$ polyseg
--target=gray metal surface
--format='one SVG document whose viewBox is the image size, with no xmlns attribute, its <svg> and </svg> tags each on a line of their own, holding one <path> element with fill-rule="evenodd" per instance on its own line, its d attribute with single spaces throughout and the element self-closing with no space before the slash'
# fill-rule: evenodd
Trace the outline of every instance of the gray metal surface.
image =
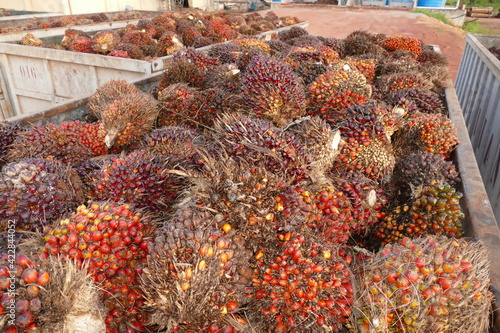
<svg viewBox="0 0 500 333">
<path fill-rule="evenodd" d="M 486 36 L 467 34 L 466 39 L 466 44 L 460 65 L 456 81 L 456 93 L 461 106 L 471 142 L 487 193 L 497 220 L 500 221 L 500 179 L 499 175 L 500 169 L 500 61 L 486 48 L 500 42 L 500 36 Z"/>
</svg>

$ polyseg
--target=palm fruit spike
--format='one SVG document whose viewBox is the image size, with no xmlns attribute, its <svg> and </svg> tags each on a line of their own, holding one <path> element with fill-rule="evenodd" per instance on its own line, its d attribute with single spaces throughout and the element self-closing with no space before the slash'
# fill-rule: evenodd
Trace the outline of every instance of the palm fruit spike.
<svg viewBox="0 0 500 333">
<path fill-rule="evenodd" d="M 43 226 L 66 213 L 78 205 L 85 197 L 83 186 L 79 177 L 74 171 L 57 160 L 32 158 L 34 159 L 22 159 L 18 162 L 9 163 L 3 167 L 0 176 L 0 215 L 3 221 L 0 229 L 6 230 L 8 220 L 16 220 L 16 229 L 23 230 L 41 230 Z"/>
<path fill-rule="evenodd" d="M 367 262 L 360 268 L 360 300 L 353 307 L 352 331 L 361 333 L 372 332 L 440 332 L 444 333 L 467 332 L 487 332 L 490 320 L 491 303 L 493 296 L 489 288 L 490 282 L 490 274 L 488 251 L 481 242 L 462 239 L 449 239 L 445 237 L 428 236 L 424 238 L 414 239 L 405 238 L 394 244 L 387 245 L 381 249 Z"/>
<path fill-rule="evenodd" d="M 310 161 L 306 153 L 291 133 L 287 133 L 273 126 L 271 123 L 264 120 L 233 113 L 223 115 L 215 122 L 214 127 L 217 139 L 221 148 L 230 156 L 256 161 L 260 161 L 265 168 L 271 172 L 276 173 L 283 174 L 289 182 L 296 183 L 307 178 L 308 170 L 311 170 Z"/>
<path fill-rule="evenodd" d="M 94 53 L 93 48 L 92 49 L 93 42 L 91 38 L 84 36 L 79 36 L 72 40 L 68 47 L 69 52 L 70 51 L 86 53 Z"/>
<path fill-rule="evenodd" d="M 204 71 L 194 64 L 188 61 L 179 61 L 175 62 L 172 62 L 167 65 L 162 75 L 161 81 L 159 83 L 159 88 L 162 89 L 169 88 L 169 86 L 180 83 L 186 83 L 191 87 L 202 88 L 204 84 L 205 80 L 205 76 Z"/>
<path fill-rule="evenodd" d="M 417 39 L 412 37 L 404 36 L 396 36 L 394 37 L 389 37 L 382 41 L 381 46 L 387 50 L 390 51 L 403 50 L 407 50 L 411 52 L 415 58 L 419 58 L 418 57 L 422 50 L 422 42 Z"/>
<path fill-rule="evenodd" d="M 284 131 L 289 131 L 294 134 L 298 141 L 303 145 L 304 149 L 308 154 L 312 167 L 319 171 L 325 171 L 331 169 L 333 166 L 333 162 L 338 156 L 340 151 L 341 137 L 340 131 L 334 129 L 325 121 L 317 117 L 306 117 L 293 122 L 286 127 Z"/>
<path fill-rule="evenodd" d="M 400 104 L 402 99 L 410 100 L 410 101 L 414 102 L 418 110 L 423 113 L 443 113 L 445 108 L 443 103 L 437 94 L 433 92 L 428 90 L 418 89 L 403 89 L 401 90 L 397 90 L 393 92 L 388 95 L 386 100 L 389 104 L 394 105 Z"/>
<path fill-rule="evenodd" d="M 104 83 L 97 89 L 92 94 L 89 98 L 88 105 L 90 110 L 94 112 L 97 116 L 101 113 L 107 105 L 113 102 L 114 100 L 119 99 L 126 95 L 131 94 L 135 94 L 140 90 L 134 85 L 129 83 L 124 80 L 111 80 Z"/>
<path fill-rule="evenodd" d="M 282 52 L 279 56 L 288 65 L 295 70 L 304 62 L 315 63 L 321 63 L 327 66 L 333 65 L 339 61 L 339 57 L 338 53 L 329 48 L 324 46 L 320 44 L 321 45 L 316 45 L 294 46 Z"/>
<path fill-rule="evenodd" d="M 463 195 L 447 183 L 436 183 L 416 190 L 413 196 L 406 204 L 389 210 L 381 222 L 373 229 L 374 240 L 378 240 L 383 245 L 395 242 L 404 237 L 424 237 L 429 235 L 433 235 L 453 237 L 462 237 L 462 220 L 464 217 L 459 201 Z"/>
<path fill-rule="evenodd" d="M 453 162 L 445 160 L 444 156 L 425 152 L 416 152 L 403 158 L 396 164 L 392 178 L 396 185 L 400 196 L 407 199 L 411 196 L 412 189 L 420 187 L 424 187 L 430 185 L 434 182 L 445 182 L 453 186 L 460 181 L 459 175 L 455 168 Z"/>
<path fill-rule="evenodd" d="M 23 38 L 22 36 L 21 43 L 22 45 L 38 47 L 42 47 L 44 45 L 43 41 L 38 38 L 32 34 L 31 33 L 27 33 Z"/>
<path fill-rule="evenodd" d="M 199 150 L 207 146 L 208 143 L 206 138 L 200 133 L 190 128 L 182 126 L 171 125 L 153 130 L 142 139 L 143 149 L 148 151 L 156 155 L 160 155 L 167 156 L 176 161 L 185 169 L 191 169 L 199 167 L 203 162 Z"/>
<path fill-rule="evenodd" d="M 147 320 L 141 309 L 143 301 L 141 292 L 138 287 L 139 277 L 146 263 L 146 257 L 148 253 L 148 244 L 152 242 L 153 226 L 150 217 L 130 208 L 129 205 L 104 202 L 92 202 L 87 206 L 81 205 L 69 217 L 59 220 L 44 236 L 45 241 L 44 252 L 50 255 L 56 255 L 76 261 L 79 267 L 85 268 L 95 282 L 100 284 L 103 295 L 105 305 L 108 311 L 106 319 L 107 332 L 114 333 L 126 331 L 126 326 L 144 330 L 144 324 Z"/>
<path fill-rule="evenodd" d="M 310 115 L 317 115 L 326 120 L 330 119 L 333 114 L 351 105 L 363 104 L 367 98 L 371 95 L 371 90 L 369 85 L 367 85 L 366 78 L 358 70 L 352 69 L 347 65 L 340 69 L 327 71 L 325 74 L 318 76 L 316 80 L 308 86 L 308 109 Z"/>
<path fill-rule="evenodd" d="M 373 181 L 359 174 L 352 174 L 348 173 L 344 175 L 339 175 L 335 177 L 335 185 L 337 189 L 343 193 L 345 197 L 349 199 L 352 207 L 351 212 L 353 219 L 353 223 L 351 227 L 351 234 L 357 238 L 362 238 L 369 234 L 373 227 L 378 224 L 381 219 L 386 216 L 384 209 L 388 203 L 388 201 L 382 189 Z"/>
<path fill-rule="evenodd" d="M 299 118 L 305 114 L 305 108 L 306 104 L 304 88 L 291 68 L 281 63 L 270 58 L 258 57 L 253 57 L 242 76 L 242 90 L 244 103 L 249 106 L 251 112 L 260 118 L 264 118 L 282 126 L 290 120 Z"/>
<path fill-rule="evenodd" d="M 167 172 L 171 169 L 175 169 L 178 160 L 164 156 L 159 156 L 147 150 L 135 150 L 130 154 L 125 156 L 121 156 L 104 163 L 102 169 L 95 174 L 94 182 L 93 186 L 95 191 L 94 195 L 97 200 L 108 200 L 112 202 L 127 202 L 133 207 L 147 209 L 153 216 L 164 216 L 175 201 L 182 185 L 181 178 L 177 175 Z"/>
<path fill-rule="evenodd" d="M 448 117 L 442 114 L 415 114 L 402 129 L 395 134 L 395 151 L 398 156 L 402 157 L 414 152 L 421 151 L 447 156 L 452 152 L 459 143 L 457 136 L 457 131 L 456 127 Z"/>
<path fill-rule="evenodd" d="M 38 329 L 40 322 L 39 318 L 43 315 L 45 303 L 41 301 L 41 290 L 46 288 L 51 279 L 49 273 L 33 258 L 28 257 L 25 253 L 20 253 L 14 254 L 9 250 L 0 254 L 0 306 L 2 310 L 2 314 L 0 314 L 0 322 L 4 332 L 30 332 Z"/>
<path fill-rule="evenodd" d="M 299 64 L 295 71 L 299 78 L 302 79 L 304 86 L 308 86 L 316 80 L 318 76 L 327 73 L 328 67 L 323 64 L 319 63 L 304 62 Z"/>
<path fill-rule="evenodd" d="M 40 290 L 38 299 L 40 299 L 41 309 L 36 317 L 37 328 L 42 332 L 50 331 L 66 333 L 74 332 L 83 329 L 89 333 L 100 333 L 105 331 L 104 315 L 105 311 L 98 287 L 84 269 L 79 269 L 74 261 L 64 260 L 53 256 L 49 258 L 40 260 L 40 265 L 48 274 L 48 282 Z M 38 274 L 36 285 L 41 285 L 42 282 L 47 281 L 47 274 L 44 272 Z M 35 306 L 39 304 L 34 297 L 30 302 L 31 307 Z"/>
<path fill-rule="evenodd" d="M 158 56 L 162 56 L 171 55 L 180 50 L 184 47 L 184 39 L 181 39 L 176 33 L 172 32 L 167 32 L 161 36 L 158 40 Z"/>
<path fill-rule="evenodd" d="M 8 152 L 7 157 L 8 161 L 18 161 L 22 158 L 53 157 L 67 164 L 76 165 L 89 158 L 107 153 L 107 149 L 104 145 L 102 141 L 104 137 L 99 134 L 99 125 L 76 121 L 70 121 L 57 124 L 38 125 L 28 129 L 17 135 Z"/>
<path fill-rule="evenodd" d="M 150 323 L 172 331 L 178 329 L 199 331 L 205 329 L 207 322 L 222 322 L 236 314 L 239 308 L 245 306 L 248 301 L 245 290 L 251 279 L 252 272 L 248 263 L 252 256 L 251 252 L 244 247 L 245 238 L 238 235 L 234 228 L 230 228 L 228 222 L 221 215 L 192 203 L 186 203 L 181 206 L 171 219 L 167 220 L 155 239 L 153 248 L 148 258 L 148 266 L 143 272 L 141 287 L 145 295 L 145 305 L 151 310 Z"/>
<path fill-rule="evenodd" d="M 197 37 L 201 37 L 202 35 L 201 31 L 197 28 L 194 26 L 190 26 L 183 29 L 182 28 L 181 36 L 183 43 L 186 47 L 193 47 L 194 41 Z"/>
<path fill-rule="evenodd" d="M 250 306 L 262 314 L 261 320 L 265 323 L 267 332 L 317 332 L 321 331 L 340 332 L 351 312 L 351 305 L 353 301 L 353 295 L 352 274 L 348 266 L 349 261 L 342 257 L 343 250 L 337 247 L 332 247 L 321 243 L 308 236 L 293 234 L 289 240 L 278 245 L 274 252 L 269 248 L 258 257 L 253 280 L 253 302 Z"/>
<path fill-rule="evenodd" d="M 66 29 L 65 32 L 64 36 L 61 42 L 61 46 L 66 49 L 68 49 L 71 42 L 75 40 L 76 38 L 81 36 L 85 37 L 89 37 L 85 31 L 80 30 L 69 28 L 71 29 Z"/>
<path fill-rule="evenodd" d="M 139 141 L 152 127 L 155 120 L 158 114 L 157 102 L 152 95 L 139 91 L 134 94 L 125 95 L 120 98 L 115 100 L 106 106 L 99 115 L 101 130 L 105 133 L 104 142 L 109 149 L 111 146 L 119 147 L 127 146 Z"/>
<path fill-rule="evenodd" d="M 121 38 L 117 32 L 113 30 L 105 30 L 97 32 L 92 39 L 93 43 L 92 47 L 94 52 L 102 54 L 107 54 L 113 50 L 119 43 L 120 45 Z"/>
<path fill-rule="evenodd" d="M 392 145 L 382 123 L 377 118 L 376 114 L 371 114 L 365 115 L 361 114 L 357 114 L 339 123 L 339 128 L 341 132 L 342 138 L 345 142 L 341 149 L 339 158 L 335 162 L 333 170 L 341 170 L 353 173 L 360 173 L 373 180 L 380 182 L 384 181 L 392 173 L 395 163 L 395 157 L 393 152 Z"/>
<path fill-rule="evenodd" d="M 187 61 L 192 63 L 202 70 L 205 71 L 210 69 L 217 65 L 218 63 L 217 59 L 212 58 L 197 50 L 191 47 L 183 49 L 174 54 L 173 59 L 174 62 L 181 61 Z"/>
<path fill-rule="evenodd" d="M 3 165 L 6 160 L 8 151 L 13 143 L 17 134 L 22 132 L 23 130 L 19 123 L 15 123 L 4 121 L 0 121 L 0 166 Z"/>
</svg>

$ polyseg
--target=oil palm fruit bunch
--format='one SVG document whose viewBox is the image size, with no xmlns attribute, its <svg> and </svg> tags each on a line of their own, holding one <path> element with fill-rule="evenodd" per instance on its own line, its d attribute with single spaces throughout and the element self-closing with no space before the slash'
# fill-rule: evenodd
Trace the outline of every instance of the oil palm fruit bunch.
<svg viewBox="0 0 500 333">
<path fill-rule="evenodd" d="M 270 58 L 258 57 L 254 57 L 247 66 L 246 70 L 242 75 L 241 89 L 244 102 L 257 117 L 269 120 L 279 125 L 283 125 L 289 121 L 300 117 L 305 114 L 306 99 L 305 96 L 305 89 L 292 69 L 281 62 L 276 61 Z"/>
<path fill-rule="evenodd" d="M 146 263 L 146 257 L 148 253 L 148 244 L 153 241 L 154 227 L 149 216 L 125 204 L 102 202 L 92 202 L 87 206 L 81 205 L 70 215 L 57 221 L 50 230 L 45 233 L 44 237 L 45 243 L 43 251 L 49 255 L 57 255 L 77 262 L 78 267 L 84 267 L 89 275 L 93 278 L 94 282 L 99 283 L 102 291 L 104 303 L 108 311 L 105 320 L 107 333 L 125 332 L 127 327 L 133 327 L 140 330 L 146 321 L 145 316 L 141 309 L 143 301 L 142 293 L 138 287 L 139 277 Z"/>
<path fill-rule="evenodd" d="M 173 54 L 179 50 L 184 47 L 185 39 L 181 37 L 174 32 L 165 32 L 158 40 L 158 56 L 165 56 Z"/>
<path fill-rule="evenodd" d="M 173 62 L 182 61 L 186 61 L 190 62 L 194 64 L 203 71 L 206 71 L 219 64 L 218 63 L 217 59 L 208 56 L 202 52 L 190 47 L 181 50 L 177 52 L 173 55 Z"/>
<path fill-rule="evenodd" d="M 72 40 L 69 44 L 68 49 L 69 51 L 87 53 L 94 53 L 93 48 L 93 42 L 91 38 L 84 36 L 79 36 Z"/>
<path fill-rule="evenodd" d="M 261 314 L 261 319 L 265 326 L 265 331 L 280 332 L 316 332 L 321 331 L 340 332 L 350 314 L 353 297 L 352 273 L 348 267 L 348 261 L 341 255 L 344 251 L 340 248 L 326 245 L 310 236 L 299 234 L 292 234 L 289 239 L 276 246 L 258 254 L 252 282 L 253 287 L 252 302 L 249 306 Z"/>
<path fill-rule="evenodd" d="M 430 82 L 423 77 L 420 73 L 416 72 L 398 72 L 398 73 L 382 75 L 376 79 L 374 83 L 378 90 L 385 96 L 395 91 L 405 89 L 428 89 Z"/>
<path fill-rule="evenodd" d="M 416 60 L 420 54 L 422 50 L 422 42 L 416 38 L 405 36 L 395 36 L 393 37 L 388 37 L 382 41 L 381 46 L 385 49 L 389 51 L 403 50 L 407 50 L 411 52 Z"/>
<path fill-rule="evenodd" d="M 42 47 L 44 45 L 43 41 L 36 37 L 32 34 L 31 33 L 27 33 L 21 40 L 21 45 L 38 47 Z"/>
<path fill-rule="evenodd" d="M 161 81 L 159 83 L 159 88 L 162 89 L 168 88 L 171 85 L 179 83 L 187 83 L 190 87 L 203 88 L 206 78 L 204 70 L 201 69 L 195 64 L 186 60 L 187 61 L 178 61 L 169 63 L 166 67 L 162 75 Z"/>
<path fill-rule="evenodd" d="M 23 253 L 13 254 L 9 251 L 0 253 L 0 328 L 3 328 L 2 332 L 31 332 L 39 327 L 39 316 L 43 315 L 45 304 L 41 300 L 41 291 L 46 287 L 51 278 L 50 274 L 39 264 Z"/>
<path fill-rule="evenodd" d="M 24 130 L 19 123 L 4 121 L 0 121 L 0 165 L 3 165 L 6 161 L 7 154 L 16 137 L 18 133 L 20 133 Z"/>
<path fill-rule="evenodd" d="M 359 303 L 353 306 L 352 326 L 350 332 L 441 332 L 486 332 L 490 322 L 491 301 L 493 296 L 489 288 L 490 274 L 488 251 L 482 243 L 475 241 L 434 236 L 416 239 L 404 238 L 397 243 L 384 246 L 359 268 L 361 286 Z"/>
<path fill-rule="evenodd" d="M 235 63 L 224 63 L 211 70 L 207 71 L 204 84 L 205 89 L 216 88 L 224 90 L 230 93 L 237 94 L 241 94 L 241 72 L 237 67 Z"/>
<path fill-rule="evenodd" d="M 64 36 L 60 44 L 63 48 L 68 49 L 72 41 L 81 36 L 88 37 L 89 37 L 87 33 L 81 30 L 75 29 L 69 28 L 71 29 L 66 29 L 65 32 Z"/>
<path fill-rule="evenodd" d="M 365 238 L 370 232 L 379 222 L 386 215 L 384 210 L 389 202 L 382 188 L 375 182 L 360 174 L 353 174 L 347 173 L 345 174 L 338 174 L 334 176 L 336 188 L 343 193 L 346 198 L 348 198 L 351 204 L 351 213 L 353 220 L 350 230 L 353 237 L 358 238 Z"/>
<path fill-rule="evenodd" d="M 304 62 L 299 64 L 295 71 L 295 72 L 302 81 L 304 86 L 308 86 L 316 80 L 318 76 L 327 73 L 328 67 L 321 63 Z"/>
<path fill-rule="evenodd" d="M 76 166 L 87 159 L 96 156 L 102 155 L 107 153 L 107 149 L 103 143 L 104 136 L 100 133 L 98 124 L 89 123 L 78 121 L 70 121 L 57 124 L 36 125 L 18 134 L 11 145 L 7 155 L 7 160 L 12 161 L 18 161 L 23 158 L 52 157 L 56 158 L 64 163 Z"/>
<path fill-rule="evenodd" d="M 273 56 L 283 52 L 283 51 L 290 50 L 292 46 L 280 40 L 275 40 L 271 39 L 264 42 L 270 47 L 269 55 Z"/>
<path fill-rule="evenodd" d="M 235 63 L 238 58 L 239 53 L 241 53 L 243 49 L 241 46 L 236 45 L 233 43 L 226 43 L 222 44 L 213 45 L 207 53 L 209 57 L 218 59 L 219 64 L 231 63 Z"/>
<path fill-rule="evenodd" d="M 74 208 L 85 198 L 85 192 L 78 174 L 69 167 L 54 159 L 26 158 L 19 161 L 10 163 L 4 166 L 0 175 L 0 215 L 2 219 L 1 229 L 4 230 L 8 227 L 7 223 L 12 220 L 16 223 L 15 228 L 21 230 L 41 230 L 43 226 L 48 224 Z"/>
<path fill-rule="evenodd" d="M 342 138 L 345 143 L 342 147 L 339 158 L 335 161 L 334 168 L 352 173 L 360 173 L 375 181 L 382 182 L 391 175 L 395 164 L 395 157 L 393 151 L 392 145 L 386 132 L 385 131 L 384 124 L 380 122 L 375 114 L 357 114 L 338 123 Z"/>
<path fill-rule="evenodd" d="M 235 113 L 221 115 L 215 122 L 214 126 L 215 138 L 221 150 L 230 156 L 237 158 L 243 158 L 248 160 L 257 162 L 270 172 L 284 175 L 288 182 L 292 183 L 296 183 L 307 178 L 308 173 L 311 168 L 308 156 L 292 133 L 284 132 L 265 120 L 243 115 Z"/>
<path fill-rule="evenodd" d="M 195 26 L 188 26 L 179 31 L 184 45 L 187 47 L 193 47 L 193 46 L 195 39 L 202 36 L 202 33 L 200 29 L 199 29 Z"/>
<path fill-rule="evenodd" d="M 395 167 L 392 179 L 398 189 L 398 198 L 406 199 L 410 197 L 413 189 L 430 185 L 434 182 L 444 182 L 455 186 L 460 180 L 460 179 L 453 162 L 446 160 L 443 155 L 433 154 L 426 152 L 415 152 L 399 160 Z"/>
<path fill-rule="evenodd" d="M 291 132 L 303 147 L 305 152 L 309 155 L 309 159 L 313 168 L 321 172 L 329 170 L 333 167 L 334 160 L 338 157 L 340 151 L 341 139 L 340 131 L 331 127 L 327 122 L 318 117 L 305 117 L 293 122 L 288 125 L 284 130 Z"/>
<path fill-rule="evenodd" d="M 394 91 L 388 95 L 386 100 L 389 104 L 394 105 L 400 104 L 403 99 L 411 101 L 415 103 L 416 107 L 420 112 L 425 113 L 442 113 L 445 109 L 444 105 L 438 94 L 432 91 L 423 89 L 403 89 Z"/>
<path fill-rule="evenodd" d="M 276 209 L 275 220 L 279 222 L 280 230 L 296 230 L 308 233 L 313 233 L 319 236 L 324 243 L 333 245 L 346 244 L 351 234 L 351 230 L 354 225 L 352 213 L 352 206 L 349 200 L 342 191 L 331 185 L 326 185 L 318 186 L 318 184 L 309 186 L 291 186 L 282 191 L 275 199 L 275 211 Z"/>
<path fill-rule="evenodd" d="M 177 160 L 166 156 L 157 155 L 147 150 L 136 150 L 128 155 L 121 156 L 104 163 L 103 167 L 95 174 L 93 186 L 94 195 L 97 200 L 108 200 L 111 202 L 127 202 L 133 207 L 148 210 L 152 215 L 159 216 L 164 216 L 175 201 L 179 192 L 182 187 L 182 180 L 180 176 L 169 172 L 171 169 L 175 169 L 177 164 Z"/>
<path fill-rule="evenodd" d="M 289 29 L 278 32 L 278 40 L 285 42 L 286 42 L 291 39 L 296 38 L 310 34 L 304 28 L 298 27 L 292 27 Z"/>
<path fill-rule="evenodd" d="M 343 119 L 349 118 L 355 116 L 360 116 L 364 115 L 369 116 L 374 116 L 383 126 L 385 133 L 390 137 L 398 130 L 404 126 L 404 117 L 408 113 L 402 108 L 389 105 L 384 102 L 376 100 L 370 100 L 363 105 L 354 105 L 345 110 L 345 114 L 340 114 L 335 122 L 343 121 Z"/>
<path fill-rule="evenodd" d="M 258 47 L 251 47 L 247 49 L 243 49 L 238 58 L 236 62 L 237 67 L 241 72 L 245 72 L 249 64 L 253 58 L 257 56 L 262 57 L 269 57 L 269 54 Z"/>
<path fill-rule="evenodd" d="M 246 288 L 251 278 L 252 272 L 248 263 L 252 256 L 251 252 L 244 247 L 245 239 L 239 235 L 221 215 L 191 202 L 184 201 L 172 218 L 166 221 L 162 229 L 158 231 L 151 252 L 148 256 L 148 265 L 141 277 L 141 287 L 145 295 L 145 306 L 151 311 L 150 324 L 158 325 L 160 329 L 187 331 L 189 330 L 209 332 L 215 321 L 221 323 L 235 317 L 240 307 L 247 303 Z"/>
<path fill-rule="evenodd" d="M 399 50 L 391 53 L 390 55 L 379 60 L 377 67 L 378 73 L 380 75 L 386 75 L 398 73 L 403 72 L 414 71 L 418 71 L 420 66 L 419 64 L 410 51 L 404 50 Z"/>
<path fill-rule="evenodd" d="M 140 19 L 137 23 L 136 25 L 136 29 L 139 31 L 147 32 L 149 35 L 154 36 L 156 32 L 156 30 L 155 26 L 151 20 L 149 19 Z"/>
<path fill-rule="evenodd" d="M 295 70 L 304 62 L 315 63 L 321 63 L 326 66 L 330 66 L 335 64 L 340 61 L 338 53 L 331 49 L 323 45 L 319 41 L 319 45 L 315 45 L 293 46 L 291 48 L 284 51 L 278 56 L 284 62 L 288 65 Z"/>
<path fill-rule="evenodd" d="M 109 54 L 108 52 L 108 56 L 118 56 L 117 54 L 118 52 L 122 52 L 122 58 L 123 56 L 124 58 L 123 53 L 124 51 L 127 58 L 136 59 L 144 59 L 145 56 L 143 51 L 138 46 L 131 43 L 119 43 Z"/>
<path fill-rule="evenodd" d="M 139 47 L 141 47 L 149 45 L 153 45 L 155 42 L 151 36 L 146 32 L 135 30 L 131 30 L 126 32 L 125 33 L 122 37 L 121 42 L 127 43 L 131 43 Z"/>
<path fill-rule="evenodd" d="M 384 48 L 380 46 L 380 36 L 375 35 L 366 31 L 358 30 L 353 32 L 348 35 L 342 40 L 342 44 L 344 51 L 344 56 L 353 56 L 367 54 L 380 56 L 387 53 Z"/>
<path fill-rule="evenodd" d="M 405 203 L 394 208 L 388 208 L 385 216 L 381 222 L 373 229 L 373 239 L 375 244 L 379 242 L 383 245 L 396 242 L 405 237 L 424 237 L 429 235 L 433 235 L 453 237 L 460 237 L 463 235 L 462 226 L 462 221 L 464 217 L 459 201 L 463 195 L 448 184 L 435 182 L 433 184 L 423 187 L 417 188 L 414 192 L 412 198 Z"/>
<path fill-rule="evenodd" d="M 114 100 L 119 99 L 126 95 L 132 94 L 136 94 L 139 90 L 135 85 L 131 84 L 124 80 L 114 79 L 104 83 L 91 94 L 89 98 L 88 105 L 90 110 L 97 114 L 101 113 L 107 105 L 113 102 Z"/>
<path fill-rule="evenodd" d="M 186 83 L 175 83 L 177 84 L 172 84 L 163 89 L 158 92 L 159 109 L 160 109 L 157 121 L 159 127 L 160 126 L 179 125 L 183 123 L 189 126 L 193 126 L 197 125 L 193 120 L 188 117 L 199 113 L 198 105 L 194 104 L 194 97 L 198 90 L 197 88 L 191 87 Z"/>
<path fill-rule="evenodd" d="M 270 51 L 270 46 L 266 43 L 265 42 L 258 39 L 256 38 L 249 37 L 245 38 L 240 38 L 232 41 L 228 44 L 238 46 L 244 49 L 248 49 L 254 47 L 261 48 L 264 52 L 269 53 Z"/>
<path fill-rule="evenodd" d="M 371 94 L 371 87 L 367 84 L 366 77 L 360 72 L 347 65 L 342 68 L 327 71 L 325 74 L 318 76 L 316 80 L 308 86 L 308 111 L 310 115 L 317 115 L 326 120 L 330 119 L 332 114 L 340 111 L 349 106 L 363 104 Z"/>
<path fill-rule="evenodd" d="M 121 40 L 120 35 L 116 31 L 112 30 L 105 30 L 97 32 L 92 39 L 93 42 L 92 47 L 95 53 L 107 54 L 113 50 L 116 46 L 120 44 Z"/>
<path fill-rule="evenodd" d="M 58 258 L 43 259 L 38 255 L 32 255 L 22 250 L 13 258 L 8 258 L 7 254 L 0 255 L 0 266 L 2 285 L 2 303 L 10 300 L 14 302 L 3 308 L 3 314 L 0 320 L 0 328 L 3 328 L 2 332 L 31 332 L 35 330 L 43 332 L 54 331 L 65 333 L 75 332 L 84 328 L 87 333 L 97 333 L 105 331 L 102 300 L 96 285 L 85 271 L 77 268 L 73 261 L 64 261 Z M 12 314 L 15 318 L 13 326 L 9 319 L 10 311 L 9 306 L 14 310 Z M 5 279 L 10 280 L 11 285 L 5 290 L 5 285 L 10 285 Z M 9 294 L 16 297 L 10 299 Z M 9 271 L 14 273 L 11 278 Z"/>
<path fill-rule="evenodd" d="M 158 114 L 157 101 L 149 94 L 139 91 L 133 93 L 125 94 L 107 104 L 96 114 L 100 121 L 100 128 L 104 135 L 104 142 L 108 148 L 114 147 L 119 148 L 126 147 L 139 141 L 153 126 Z"/>
<path fill-rule="evenodd" d="M 432 114 L 417 113 L 409 120 L 401 130 L 394 134 L 395 147 L 395 151 L 399 158 L 414 152 L 421 151 L 425 151 L 429 153 L 447 156 L 452 152 L 459 143 L 457 136 L 457 131 L 456 127 L 448 117 L 440 113 Z"/>
<path fill-rule="evenodd" d="M 155 155 L 164 156 L 176 161 L 182 168 L 191 169 L 199 167 L 203 162 L 202 156 L 200 155 L 199 151 L 208 145 L 206 137 L 195 130 L 184 126 L 172 125 L 153 130 L 144 137 L 142 143 L 143 149 L 150 152 Z"/>
</svg>

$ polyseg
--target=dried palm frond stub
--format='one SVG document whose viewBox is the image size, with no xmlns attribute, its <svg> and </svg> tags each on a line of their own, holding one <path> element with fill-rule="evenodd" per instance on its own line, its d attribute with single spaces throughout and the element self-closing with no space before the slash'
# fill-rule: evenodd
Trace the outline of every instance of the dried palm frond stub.
<svg viewBox="0 0 500 333">
<path fill-rule="evenodd" d="M 405 238 L 394 244 L 387 245 L 382 248 L 359 268 L 360 280 L 359 300 L 353 305 L 353 314 L 350 321 L 350 331 L 362 333 L 372 332 L 383 333 L 418 332 L 436 332 L 449 333 L 482 332 L 487 331 L 490 321 L 491 303 L 493 296 L 489 288 L 490 280 L 490 271 L 487 248 L 480 242 L 442 237 L 430 236 L 425 238 L 413 239 Z"/>
</svg>

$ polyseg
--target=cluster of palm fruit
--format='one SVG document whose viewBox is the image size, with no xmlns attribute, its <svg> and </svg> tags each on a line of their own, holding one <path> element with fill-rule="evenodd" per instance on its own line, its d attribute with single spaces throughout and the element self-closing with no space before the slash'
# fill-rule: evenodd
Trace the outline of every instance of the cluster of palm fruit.
<svg viewBox="0 0 500 333">
<path fill-rule="evenodd" d="M 440 279 L 452 282 L 453 293 L 430 297 L 432 304 L 415 298 L 420 291 L 409 289 L 400 275 L 384 286 L 367 283 L 353 256 L 366 259 L 362 264 L 375 271 L 403 274 L 397 270 L 417 262 L 412 258 L 427 252 L 431 242 L 437 250 L 459 243 L 463 233 L 458 174 L 449 158 L 457 144 L 456 130 L 446 114 L 439 78 L 420 74 L 424 67 L 444 65 L 440 58 L 427 54 L 423 43 L 417 57 L 413 41 L 386 41 L 389 37 L 356 31 L 343 40 L 309 35 L 305 29 L 296 27 L 276 33 L 273 40 L 265 41 L 246 36 L 204 51 L 191 47 L 178 50 L 154 87 L 146 92 L 120 79 L 104 83 L 89 97 L 89 121 L 39 125 L 25 129 L 6 122 L 0 127 L 6 164 L 0 176 L 6 180 L 0 203 L 9 208 L 4 220 L 19 219 L 18 230 L 37 229 L 43 232 L 42 247 L 45 258 L 61 257 L 68 262 L 75 260 L 92 281 L 100 284 L 107 333 L 152 330 L 190 332 L 342 332 L 403 332 L 422 327 L 437 332 L 460 331 L 460 323 L 443 320 L 446 311 L 454 313 L 470 300 L 481 298 L 468 292 L 479 283 L 488 284 L 485 271 L 474 275 L 466 262 L 483 255 L 480 245 L 462 246 L 453 250 L 464 270 L 456 274 L 436 265 L 427 270 L 414 270 L 411 279 L 428 289 Z M 173 47 L 172 39 L 231 38 L 239 25 L 248 31 L 267 28 L 259 15 L 215 15 L 210 22 L 199 16 L 181 21 L 181 15 L 168 13 L 130 28 L 119 37 L 147 52 L 152 45 L 147 41 L 173 30 L 164 47 Z M 407 263 L 396 256 L 383 264 L 367 252 L 400 247 L 410 245 Z M 385 303 L 370 312 L 375 303 L 367 297 L 380 286 Z M 217 32 L 204 37 L 205 27 Z M 264 21 L 282 20 L 269 14 Z M 408 313 L 401 314 L 409 297 Z M 432 234 L 434 241 L 423 241 Z M 403 238 L 414 237 L 413 244 Z M 441 259 L 448 260 L 448 250 Z"/>
<path fill-rule="evenodd" d="M 165 12 L 151 18 L 143 17 L 135 24 L 129 24 L 124 28 L 100 31 L 94 34 L 86 33 L 76 28 L 68 28 L 61 44 L 46 44 L 34 35 L 29 33 L 23 38 L 22 45 L 63 49 L 72 51 L 105 55 L 117 57 L 148 60 L 173 54 L 186 47 L 202 47 L 235 39 L 242 36 L 250 36 L 282 27 L 299 23 L 298 19 L 286 16 L 279 18 L 272 12 L 262 15 L 255 13 L 247 15 L 222 12 L 206 12 L 195 10 L 186 13 Z"/>
<path fill-rule="evenodd" d="M 414 239 L 404 238 L 396 243 L 387 245 L 360 265 L 359 277 L 362 287 L 358 303 L 353 308 L 352 331 L 361 333 L 376 332 L 481 332 L 487 330 L 489 324 L 487 315 L 493 295 L 489 289 L 489 270 L 488 251 L 483 244 L 467 240 L 432 236 Z"/>
<path fill-rule="evenodd" d="M 84 25 L 90 25 L 103 22 L 112 21 L 130 20 L 144 18 L 152 15 L 145 11 L 126 11 L 118 13 L 115 17 L 106 13 L 82 14 L 70 16 L 58 16 L 47 19 L 41 18 L 32 18 L 26 21 L 24 24 L 15 26 L 5 26 L 0 28 L 0 33 L 10 33 L 20 31 L 25 31 L 43 29 L 60 27 Z"/>
</svg>

